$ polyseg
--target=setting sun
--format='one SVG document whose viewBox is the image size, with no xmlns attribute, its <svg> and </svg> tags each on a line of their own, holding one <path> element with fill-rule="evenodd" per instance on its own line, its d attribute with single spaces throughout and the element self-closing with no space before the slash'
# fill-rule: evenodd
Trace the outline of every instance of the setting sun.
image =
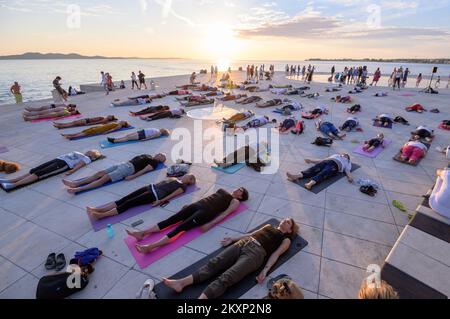
<svg viewBox="0 0 450 319">
<path fill-rule="evenodd" d="M 238 52 L 240 48 L 240 44 L 235 35 L 233 30 L 228 26 L 224 24 L 217 24 L 213 25 L 209 25 L 207 28 L 205 37 L 204 41 L 204 45 L 205 49 L 209 52 L 210 56 L 219 61 L 218 62 L 224 68 L 223 62 L 229 63 L 226 61 L 232 58 Z M 227 64 L 225 69 L 229 67 Z"/>
</svg>

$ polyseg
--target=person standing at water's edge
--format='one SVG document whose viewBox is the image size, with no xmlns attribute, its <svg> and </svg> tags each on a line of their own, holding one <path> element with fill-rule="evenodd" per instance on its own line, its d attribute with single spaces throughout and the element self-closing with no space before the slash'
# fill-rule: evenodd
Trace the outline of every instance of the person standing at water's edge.
<svg viewBox="0 0 450 319">
<path fill-rule="evenodd" d="M 21 91 L 21 86 L 17 83 L 19 82 L 14 82 L 14 84 L 15 85 L 11 86 L 10 91 L 14 96 L 15 98 L 16 104 L 19 104 L 23 102 Z"/>
<path fill-rule="evenodd" d="M 68 93 L 63 89 L 62 88 L 60 82 L 63 79 L 59 76 L 58 76 L 54 79 L 53 84 L 53 86 L 56 90 L 61 96 L 64 100 L 65 101 L 67 101 Z"/>
<path fill-rule="evenodd" d="M 416 84 L 416 88 L 418 88 L 422 80 L 422 73 L 420 73 L 417 78 Z"/>
<path fill-rule="evenodd" d="M 145 74 L 144 74 L 140 71 L 138 72 L 139 84 L 139 89 L 142 89 L 142 85 L 144 86 L 147 91 L 147 86 L 145 80 Z"/>
<path fill-rule="evenodd" d="M 140 90 L 139 86 L 137 82 L 137 77 L 134 71 L 133 71 L 131 75 L 132 86 L 132 90 L 134 90 L 135 85 L 137 87 L 135 88 Z"/>
</svg>

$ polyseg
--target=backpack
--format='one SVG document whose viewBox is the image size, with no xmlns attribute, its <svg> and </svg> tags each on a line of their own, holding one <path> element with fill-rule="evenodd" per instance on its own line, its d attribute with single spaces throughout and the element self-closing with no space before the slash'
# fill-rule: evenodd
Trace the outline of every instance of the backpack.
<svg viewBox="0 0 450 319">
<path fill-rule="evenodd" d="M 325 146 L 329 147 L 333 144 L 333 140 L 331 138 L 317 137 L 313 143 L 311 144 L 314 144 L 318 146 Z"/>
<path fill-rule="evenodd" d="M 36 299 L 63 299 L 68 297 L 73 294 L 82 290 L 88 285 L 89 281 L 87 276 L 80 275 L 80 283 L 79 287 L 70 288 L 68 285 L 68 281 L 72 283 L 71 279 L 72 273 L 68 272 L 62 272 L 64 273 L 59 273 L 42 277 L 38 283 L 36 294 Z"/>
<path fill-rule="evenodd" d="M 171 166 L 167 169 L 167 176 L 170 177 L 181 177 L 185 175 L 189 172 L 190 166 L 191 165 L 187 164 L 181 163 L 183 164 L 175 164 Z"/>
</svg>

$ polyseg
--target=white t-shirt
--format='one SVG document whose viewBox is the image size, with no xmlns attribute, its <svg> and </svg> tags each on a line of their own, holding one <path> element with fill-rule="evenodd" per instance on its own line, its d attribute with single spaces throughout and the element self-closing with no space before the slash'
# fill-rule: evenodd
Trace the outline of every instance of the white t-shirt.
<svg viewBox="0 0 450 319">
<path fill-rule="evenodd" d="M 148 129 L 144 129 L 145 134 L 146 138 L 150 138 L 160 133 L 160 130 L 155 128 L 146 128 Z"/>
<path fill-rule="evenodd" d="M 438 177 L 438 179 L 429 200 L 430 207 L 435 211 L 440 214 L 446 217 L 450 218 L 450 170 L 446 168 L 443 172 L 441 177 Z"/>
<path fill-rule="evenodd" d="M 380 120 L 381 118 L 385 118 L 392 119 L 392 117 L 390 115 L 386 114 L 383 114 L 379 115 Z"/>
<path fill-rule="evenodd" d="M 420 148 L 424 151 L 426 152 L 427 151 L 427 147 L 423 143 L 416 141 L 411 141 L 407 143 L 406 146 L 411 146 Z"/>
<path fill-rule="evenodd" d="M 352 163 L 345 157 L 341 155 L 337 154 L 336 154 L 326 158 L 328 159 L 336 161 L 337 161 L 342 165 L 338 165 L 339 167 L 339 172 L 341 172 L 350 173 L 352 168 Z"/>
<path fill-rule="evenodd" d="M 137 80 L 137 76 L 134 74 L 132 74 L 131 77 L 132 80 L 135 81 Z"/>
<path fill-rule="evenodd" d="M 82 161 L 83 162 L 87 165 L 87 164 L 91 163 L 91 159 L 87 156 L 79 152 L 70 152 L 72 153 L 65 154 L 58 157 L 56 158 L 65 161 L 71 170 L 75 166 Z"/>
</svg>

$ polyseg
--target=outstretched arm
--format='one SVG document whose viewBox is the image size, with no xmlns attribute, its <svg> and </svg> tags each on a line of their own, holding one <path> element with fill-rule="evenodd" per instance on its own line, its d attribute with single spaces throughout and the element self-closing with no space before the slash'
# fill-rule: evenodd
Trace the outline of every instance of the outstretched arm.
<svg viewBox="0 0 450 319">
<path fill-rule="evenodd" d="M 270 257 L 267 262 L 264 268 L 261 272 L 256 278 L 259 284 L 263 283 L 263 282 L 267 276 L 267 274 L 277 261 L 281 255 L 287 251 L 291 243 L 290 239 L 286 238 L 278 248 Z"/>
<path fill-rule="evenodd" d="M 215 225 L 220 222 L 230 214 L 236 210 L 240 205 L 240 203 L 237 199 L 233 199 L 230 204 L 228 208 L 222 213 L 213 220 L 210 222 L 201 226 L 201 230 L 204 232 L 208 231 L 210 229 Z"/>
<path fill-rule="evenodd" d="M 151 165 L 147 165 L 145 168 L 138 172 L 125 178 L 125 180 L 129 181 L 134 179 L 147 173 L 148 172 L 153 171 L 154 169 Z"/>
<path fill-rule="evenodd" d="M 323 161 L 320 159 L 305 159 L 305 162 L 308 164 L 317 164 L 319 163 Z"/>
<path fill-rule="evenodd" d="M 66 171 L 66 176 L 68 176 L 76 172 L 80 169 L 84 167 L 85 166 L 86 166 L 85 162 L 81 161 L 79 163 L 75 165 L 72 169 L 67 172 Z"/>
</svg>

